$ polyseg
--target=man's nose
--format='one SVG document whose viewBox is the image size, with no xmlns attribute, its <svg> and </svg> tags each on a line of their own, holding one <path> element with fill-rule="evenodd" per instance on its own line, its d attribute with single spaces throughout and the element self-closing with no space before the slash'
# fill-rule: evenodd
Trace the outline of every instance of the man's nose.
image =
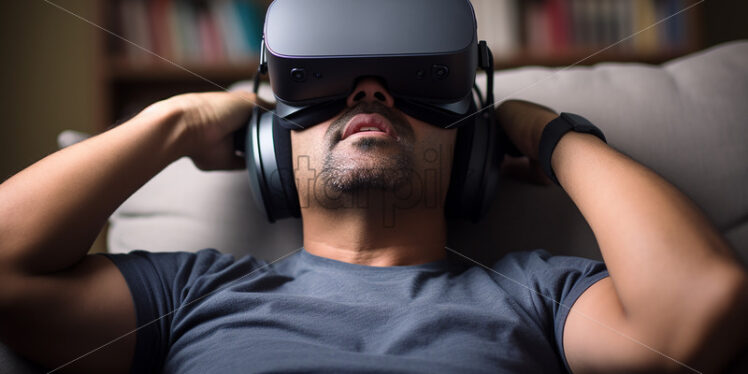
<svg viewBox="0 0 748 374">
<path fill-rule="evenodd" d="M 351 94 L 347 97 L 347 106 L 352 107 L 363 101 L 368 101 L 372 102 L 377 101 L 389 107 L 394 107 L 394 99 L 377 79 L 371 78 L 364 78 L 359 81 Z"/>
</svg>

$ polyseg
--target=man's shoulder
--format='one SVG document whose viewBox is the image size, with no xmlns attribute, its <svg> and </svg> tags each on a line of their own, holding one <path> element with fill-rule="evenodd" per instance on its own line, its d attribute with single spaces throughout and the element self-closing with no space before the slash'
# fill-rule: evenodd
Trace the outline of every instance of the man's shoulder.
<svg viewBox="0 0 748 374">
<path fill-rule="evenodd" d="M 505 255 L 490 266 L 484 268 L 485 272 L 492 276 L 496 282 L 504 287 L 514 289 L 518 291 L 525 290 L 539 292 L 554 290 L 574 288 L 573 287 L 587 280 L 598 279 L 607 275 L 606 265 L 601 261 L 575 256 L 554 255 L 546 249 L 536 249 L 532 250 L 512 252 Z"/>
<path fill-rule="evenodd" d="M 248 255 L 236 260 L 232 255 L 219 252 L 215 249 L 204 249 L 193 252 L 153 252 L 138 250 L 123 254 L 103 254 L 115 264 L 131 286 L 136 283 L 144 285 L 152 285 L 161 284 L 176 288 L 182 288 L 201 283 L 206 278 L 220 278 L 224 280 L 243 275 L 250 271 L 263 267 L 266 263 L 258 258 Z"/>
<path fill-rule="evenodd" d="M 577 270 L 581 271 L 590 267 L 595 267 L 604 266 L 604 263 L 598 260 L 575 256 L 559 255 L 555 255 L 545 249 L 533 249 L 535 250 L 519 251 L 507 253 L 498 260 L 492 264 L 491 268 L 495 269 L 517 269 L 525 271 L 535 270 L 554 269 L 564 270 L 568 271 Z"/>
<path fill-rule="evenodd" d="M 207 248 L 192 252 L 183 251 L 163 252 L 155 252 L 143 250 L 135 250 L 125 253 L 105 253 L 99 254 L 108 258 L 121 268 L 125 266 L 149 266 L 157 268 L 173 268 L 196 267 L 202 269 L 220 264 L 229 264 L 235 262 L 233 255 L 224 254 L 212 248 Z"/>
</svg>

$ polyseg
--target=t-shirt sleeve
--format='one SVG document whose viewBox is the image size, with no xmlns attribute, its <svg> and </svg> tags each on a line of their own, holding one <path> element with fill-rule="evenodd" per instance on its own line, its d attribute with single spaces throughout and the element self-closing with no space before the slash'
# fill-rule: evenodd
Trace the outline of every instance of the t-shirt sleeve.
<svg viewBox="0 0 748 374">
<path fill-rule="evenodd" d="M 563 330 L 570 309 L 580 295 L 596 282 L 608 276 L 607 268 L 603 262 L 579 257 L 565 256 L 554 256 L 545 250 L 536 250 L 529 252 L 517 252 L 506 255 L 494 268 L 506 277 L 506 281 L 514 283 L 513 288 L 519 290 L 521 302 L 525 305 L 531 306 L 538 315 L 538 320 L 549 329 L 549 338 L 553 340 L 560 357 L 567 371 L 571 372 L 564 353 L 563 340 Z"/>
<path fill-rule="evenodd" d="M 159 372 L 169 348 L 171 325 L 174 312 L 181 307 L 189 289 L 200 277 L 220 271 L 235 262 L 233 257 L 211 249 L 206 249 L 194 253 L 184 252 L 157 253 L 142 251 L 133 251 L 127 254 L 103 254 L 117 266 L 127 282 L 134 303 L 137 321 L 136 344 L 131 373 Z"/>
</svg>

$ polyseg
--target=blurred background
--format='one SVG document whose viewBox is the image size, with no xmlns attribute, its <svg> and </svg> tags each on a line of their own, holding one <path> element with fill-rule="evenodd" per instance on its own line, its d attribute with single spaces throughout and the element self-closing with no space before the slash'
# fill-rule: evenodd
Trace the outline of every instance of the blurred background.
<svg viewBox="0 0 748 374">
<path fill-rule="evenodd" d="M 57 149 L 56 138 L 63 129 L 95 133 L 127 118 L 152 102 L 181 92 L 217 90 L 239 80 L 250 79 L 256 69 L 264 13 L 271 0 L 27 0 L 0 2 L 0 46 L 2 53 L 0 113 L 5 117 L 0 123 L 0 182 Z M 496 70 L 529 65 L 564 66 L 579 62 L 584 65 L 607 61 L 659 63 L 726 41 L 748 37 L 748 2 L 722 0 L 473 0 L 479 27 L 479 38 L 488 40 L 496 58 Z M 686 8 L 690 9 L 651 28 L 647 27 Z M 587 59 L 586 57 L 633 34 L 630 38 Z"/>
</svg>

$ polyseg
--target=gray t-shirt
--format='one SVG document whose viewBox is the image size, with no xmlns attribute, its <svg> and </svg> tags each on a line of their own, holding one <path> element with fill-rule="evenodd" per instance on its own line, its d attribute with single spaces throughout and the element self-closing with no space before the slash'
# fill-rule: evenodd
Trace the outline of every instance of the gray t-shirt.
<svg viewBox="0 0 748 374">
<path fill-rule="evenodd" d="M 203 250 L 196 253 L 154 253 L 135 251 L 125 255 L 107 255 L 118 267 L 127 281 L 135 304 L 138 327 L 132 372 L 204 373 L 259 372 L 263 373 L 332 372 L 359 373 L 543 373 L 568 371 L 563 352 L 562 335 L 568 309 L 585 289 L 608 274 L 603 263 L 582 258 L 554 256 L 543 250 L 508 254 L 492 266 L 492 271 L 467 262 L 452 254 L 443 260 L 414 266 L 373 267 L 342 262 L 313 255 L 303 250 L 272 264 L 248 256 L 238 260 L 213 250 Z"/>
</svg>

